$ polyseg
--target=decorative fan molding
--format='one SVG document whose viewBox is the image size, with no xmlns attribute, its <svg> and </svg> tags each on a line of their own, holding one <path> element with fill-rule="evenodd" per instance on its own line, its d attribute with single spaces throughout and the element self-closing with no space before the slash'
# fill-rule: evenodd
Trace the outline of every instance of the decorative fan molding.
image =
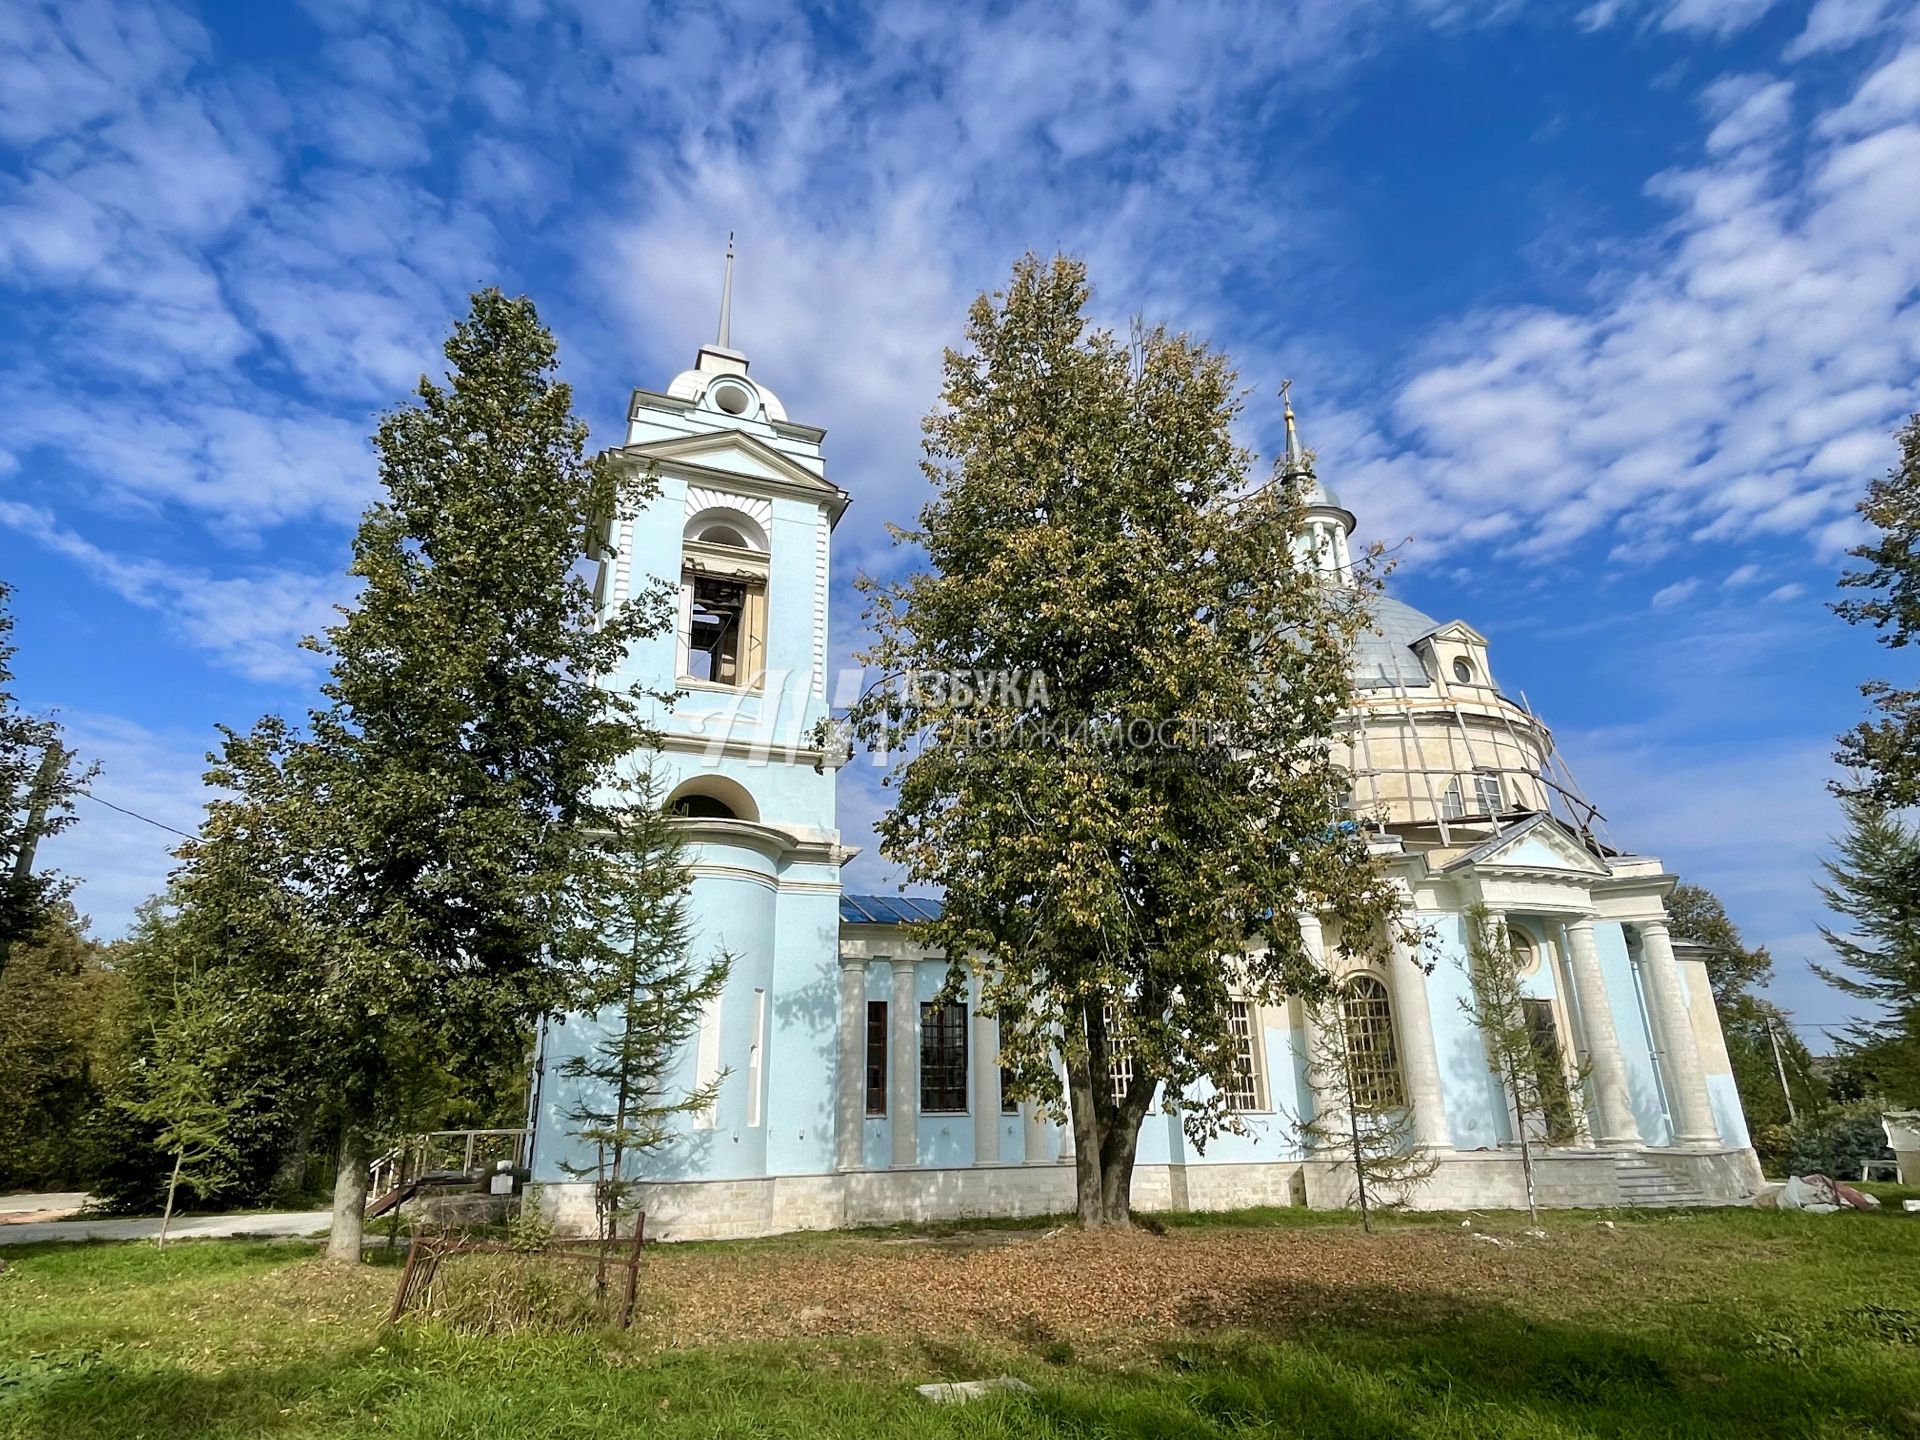
<svg viewBox="0 0 1920 1440">
<path fill-rule="evenodd" d="M 772 501 L 763 497 L 752 497 L 707 486 L 689 485 L 686 492 L 686 516 L 690 518 L 706 511 L 720 509 L 732 510 L 745 515 L 756 523 L 764 533 L 771 535 Z"/>
</svg>

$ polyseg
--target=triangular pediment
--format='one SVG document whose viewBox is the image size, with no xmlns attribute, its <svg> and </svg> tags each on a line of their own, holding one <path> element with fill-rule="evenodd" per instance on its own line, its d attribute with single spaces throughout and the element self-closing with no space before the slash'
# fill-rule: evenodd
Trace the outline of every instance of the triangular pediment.
<svg viewBox="0 0 1920 1440">
<path fill-rule="evenodd" d="M 1484 646 L 1488 639 L 1462 620 L 1454 620 L 1438 626 L 1422 635 L 1413 643 L 1417 645 L 1440 640 Z"/>
<path fill-rule="evenodd" d="M 1537 813 L 1508 827 L 1458 857 L 1443 867 L 1450 872 L 1471 868 L 1551 870 L 1604 877 L 1612 872 L 1566 826 L 1549 814 Z"/>
<path fill-rule="evenodd" d="M 754 436 L 735 430 L 721 430 L 627 446 L 617 452 L 621 456 L 645 462 L 681 464 L 732 476 L 818 492 L 822 498 L 844 505 L 846 494 L 835 485 Z"/>
</svg>

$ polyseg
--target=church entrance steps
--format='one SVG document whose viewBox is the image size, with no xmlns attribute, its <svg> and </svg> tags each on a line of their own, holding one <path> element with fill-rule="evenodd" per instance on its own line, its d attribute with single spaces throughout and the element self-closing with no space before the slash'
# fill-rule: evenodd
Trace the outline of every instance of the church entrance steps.
<svg viewBox="0 0 1920 1440">
<path fill-rule="evenodd" d="M 1707 1195 L 1691 1180 L 1675 1174 L 1640 1154 L 1628 1152 L 1616 1156 L 1616 1171 L 1622 1204 L 1631 1208 L 1660 1208 L 1690 1206 L 1705 1206 L 1728 1203 Z"/>
</svg>

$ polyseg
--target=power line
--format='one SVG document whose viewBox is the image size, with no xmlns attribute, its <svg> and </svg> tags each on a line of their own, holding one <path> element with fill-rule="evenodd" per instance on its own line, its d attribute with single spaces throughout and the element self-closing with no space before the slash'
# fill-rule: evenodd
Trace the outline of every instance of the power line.
<svg viewBox="0 0 1920 1440">
<path fill-rule="evenodd" d="M 75 793 L 113 810 L 186 839 L 196 839 L 194 835 L 128 808 L 104 799 L 84 789 Z"/>
</svg>

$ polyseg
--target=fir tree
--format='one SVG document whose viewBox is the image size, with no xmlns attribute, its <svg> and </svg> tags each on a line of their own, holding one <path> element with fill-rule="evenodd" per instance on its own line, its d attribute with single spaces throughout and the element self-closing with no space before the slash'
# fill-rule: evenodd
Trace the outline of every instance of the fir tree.
<svg viewBox="0 0 1920 1440">
<path fill-rule="evenodd" d="M 1402 1205 L 1437 1171 L 1438 1159 L 1415 1139 L 1412 1115 L 1398 1077 L 1397 1055 L 1379 1053 L 1381 1043 L 1391 1045 L 1391 1029 L 1383 1035 L 1356 1024 L 1344 987 L 1330 985 L 1302 998 L 1314 1042 L 1308 1056 L 1307 1077 L 1318 1102 L 1313 1116 L 1298 1128 L 1311 1154 L 1334 1160 L 1337 1174 L 1352 1176 L 1352 1202 L 1359 1210 L 1364 1230 L 1370 1231 L 1375 1208 Z"/>
<path fill-rule="evenodd" d="M 1579 1080 L 1570 1081 L 1559 1049 L 1532 1022 L 1527 1010 L 1528 992 L 1504 924 L 1495 921 L 1485 906 L 1477 903 L 1464 911 L 1468 953 L 1464 964 L 1471 992 L 1460 1001 L 1462 1010 L 1482 1039 L 1490 1069 L 1499 1082 L 1515 1122 L 1530 1220 L 1539 1225 L 1534 1146 L 1537 1137 L 1555 1145 L 1569 1143 L 1579 1131 Z"/>
<path fill-rule="evenodd" d="M 692 957 L 685 908 L 688 883 L 678 822 L 658 806 L 652 784 L 642 779 L 626 786 L 628 802 L 610 816 L 612 825 L 596 856 L 601 870 L 590 887 L 593 943 L 574 1005 L 601 1033 L 591 1046 L 562 1063 L 561 1077 L 576 1082 L 577 1101 L 564 1112 L 574 1135 L 594 1148 L 595 1164 L 572 1173 L 593 1176 L 603 1249 L 617 1234 L 622 1216 L 633 1208 L 633 1191 L 644 1155 L 669 1140 L 672 1117 L 705 1109 L 714 1102 L 725 1073 L 698 1088 L 676 1093 L 670 1083 L 688 1037 L 695 1031 L 705 1008 L 722 992 L 730 965 L 724 956 L 707 963 Z"/>
<path fill-rule="evenodd" d="M 1842 800 L 1848 828 L 1838 842 L 1838 858 L 1822 863 L 1829 882 L 1819 887 L 1829 909 L 1846 920 L 1843 929 L 1821 929 L 1837 963 L 1831 966 L 1814 965 L 1815 972 L 1844 993 L 1870 1003 L 1878 1013 L 1851 1026 L 1844 1036 L 1852 1069 L 1870 1079 L 1882 1098 L 1898 1104 L 1920 1103 L 1920 832 L 1867 796 L 1852 796 Z"/>
<path fill-rule="evenodd" d="M 581 562 L 584 539 L 601 515 L 638 505 L 651 481 L 586 458 L 586 431 L 558 378 L 554 343 L 528 300 L 480 292 L 446 344 L 447 383 L 421 379 L 415 401 L 386 415 L 375 437 L 383 496 L 364 516 L 352 552 L 360 594 L 315 647 L 331 667 L 307 736 L 270 716 L 248 734 L 229 733 L 209 779 L 227 793 L 211 805 L 202 837 L 183 849 L 183 922 L 223 959 L 225 978 L 256 1032 L 284 1038 L 300 1104 L 330 1119 L 340 1135 L 330 1256 L 357 1261 L 375 1138 L 421 1124 L 452 1094 L 487 1101 L 488 1080 L 520 1073 L 538 1016 L 565 1010 L 597 944 L 583 891 L 599 872 L 595 838 L 610 828 L 599 794 L 617 762 L 647 743 L 634 693 L 603 684 L 635 640 L 666 623 L 661 587 L 602 612 Z"/>
<path fill-rule="evenodd" d="M 62 903 L 71 890 L 71 882 L 43 867 L 40 855 L 41 844 L 73 822 L 72 803 L 97 768 L 78 765 L 73 754 L 62 744 L 60 728 L 52 719 L 22 711 L 12 692 L 13 618 L 9 604 L 13 588 L 0 580 L 0 970 L 5 968 L 12 946 L 31 942 L 47 924 L 59 928 Z"/>
</svg>

